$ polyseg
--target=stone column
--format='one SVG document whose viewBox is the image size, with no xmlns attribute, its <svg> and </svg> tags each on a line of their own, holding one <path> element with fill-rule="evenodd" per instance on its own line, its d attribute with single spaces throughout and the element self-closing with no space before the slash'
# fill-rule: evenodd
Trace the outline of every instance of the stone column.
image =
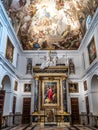
<svg viewBox="0 0 98 130">
<path fill-rule="evenodd" d="M 34 94 L 34 111 L 36 111 L 37 113 L 38 109 L 38 89 L 39 83 L 38 79 L 39 81 L 39 77 L 40 76 L 36 75 L 35 75 L 34 79 L 35 77 L 35 81 Z"/>
<path fill-rule="evenodd" d="M 66 82 L 66 78 L 65 76 L 62 80 L 62 90 L 63 94 L 62 92 L 63 96 L 63 111 L 66 111 L 67 113 L 67 91 Z"/>
</svg>

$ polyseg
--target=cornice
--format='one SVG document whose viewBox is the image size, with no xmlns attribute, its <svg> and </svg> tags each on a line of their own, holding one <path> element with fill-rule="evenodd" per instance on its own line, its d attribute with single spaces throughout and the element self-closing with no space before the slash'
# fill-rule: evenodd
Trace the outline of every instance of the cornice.
<svg viewBox="0 0 98 130">
<path fill-rule="evenodd" d="M 12 35 L 12 38 L 16 47 L 18 48 L 21 53 L 22 49 L 20 42 L 17 37 L 13 27 L 9 20 L 9 18 L 1 2 L 0 3 L 0 10 L 1 18 L 3 22 L 3 24 L 7 29 L 8 32 L 10 32 L 8 33 Z"/>
<path fill-rule="evenodd" d="M 98 59 L 96 59 L 94 63 L 95 64 L 92 64 L 89 68 L 85 70 L 83 76 L 80 78 L 84 78 L 86 75 L 86 77 L 90 76 L 92 76 L 90 75 L 94 73 L 97 68 L 98 70 Z"/>
<path fill-rule="evenodd" d="M 83 47 L 84 49 L 87 45 L 89 38 L 90 35 L 93 34 L 94 30 L 96 27 L 98 23 L 98 7 L 94 15 L 89 28 L 86 32 L 86 34 L 85 34 L 83 39 L 82 40 L 82 41 L 78 50 L 79 52 L 83 50 Z"/>
<path fill-rule="evenodd" d="M 10 71 L 12 76 L 14 77 L 17 76 L 17 78 L 20 78 L 16 71 L 16 68 L 11 64 L 13 63 L 8 62 L 8 60 L 0 54 L 0 64 L 5 70 Z"/>
<path fill-rule="evenodd" d="M 70 78 L 70 76 L 68 79 L 81 81 L 88 77 L 92 76 L 96 70 L 97 68 L 98 70 L 98 59 L 95 60 L 95 61 L 88 69 L 84 70 L 83 74 L 80 76 L 77 77 L 79 78 L 73 78 L 75 77 Z"/>
</svg>

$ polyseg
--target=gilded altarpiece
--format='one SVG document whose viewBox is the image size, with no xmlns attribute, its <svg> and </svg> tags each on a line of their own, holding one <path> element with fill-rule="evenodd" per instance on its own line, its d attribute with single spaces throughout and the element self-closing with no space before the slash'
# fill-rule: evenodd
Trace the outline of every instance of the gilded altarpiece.
<svg viewBox="0 0 98 130">
<path fill-rule="evenodd" d="M 57 73 L 58 69 L 60 72 L 60 66 L 59 69 L 55 67 L 55 71 L 54 72 L 54 67 L 53 70 L 54 73 L 52 73 L 52 69 L 51 68 L 50 72 L 49 69 L 43 71 L 43 74 L 39 69 L 39 73 L 36 73 L 36 77 L 38 77 L 38 82 L 37 80 L 38 84 L 38 112 L 37 110 L 34 114 L 33 112 L 33 116 L 38 116 L 40 121 L 40 122 L 44 122 L 44 124 L 47 123 L 52 122 L 50 123 L 55 122 L 57 123 L 60 118 L 60 121 L 64 120 L 62 121 L 64 122 L 69 120 L 67 120 L 68 118 L 65 119 L 65 116 L 69 116 L 69 114 L 67 112 L 67 97 L 66 80 L 67 77 L 66 74 L 65 75 L 66 68 L 61 69 L 61 72 Z M 38 66 L 37 69 L 36 68 L 35 72 L 38 72 Z M 50 73 L 46 73 L 48 70 Z M 63 72 L 65 73 L 61 73 L 62 72 Z M 35 103 L 36 105 L 36 102 Z"/>
</svg>

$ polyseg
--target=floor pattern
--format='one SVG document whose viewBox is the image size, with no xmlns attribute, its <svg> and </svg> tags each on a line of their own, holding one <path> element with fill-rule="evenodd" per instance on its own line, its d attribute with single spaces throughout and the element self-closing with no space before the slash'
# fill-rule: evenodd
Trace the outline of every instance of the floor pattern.
<svg viewBox="0 0 98 130">
<path fill-rule="evenodd" d="M 68 127 L 69 126 L 62 126 L 64 127 L 56 126 L 50 126 L 52 127 L 46 126 L 42 127 L 34 125 L 35 126 L 31 126 L 27 124 L 24 125 L 20 124 L 22 125 L 14 126 L 13 128 L 9 127 L 1 130 L 98 130 L 98 128 L 86 126 L 76 125 Z"/>
</svg>

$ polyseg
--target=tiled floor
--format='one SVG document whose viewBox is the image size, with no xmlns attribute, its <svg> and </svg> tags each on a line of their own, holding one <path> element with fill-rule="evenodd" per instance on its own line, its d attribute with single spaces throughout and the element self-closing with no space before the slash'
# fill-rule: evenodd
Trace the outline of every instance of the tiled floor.
<svg viewBox="0 0 98 130">
<path fill-rule="evenodd" d="M 98 128 L 91 127 L 78 125 L 70 126 L 71 127 L 65 126 L 62 127 L 58 126 L 50 126 L 52 127 L 46 126 L 41 126 L 43 127 L 36 125 L 38 126 L 33 125 L 35 126 L 28 126 L 28 124 L 24 125 L 19 125 L 13 128 L 9 128 L 3 129 L 1 130 L 98 130 Z"/>
<path fill-rule="evenodd" d="M 67 126 L 63 127 L 45 127 L 41 128 L 40 126 L 35 127 L 35 129 L 33 130 L 98 130 L 98 128 L 93 128 L 89 127 L 91 128 L 85 126 L 81 126 L 77 125 L 79 126 L 75 126 L 65 127 Z"/>
</svg>

